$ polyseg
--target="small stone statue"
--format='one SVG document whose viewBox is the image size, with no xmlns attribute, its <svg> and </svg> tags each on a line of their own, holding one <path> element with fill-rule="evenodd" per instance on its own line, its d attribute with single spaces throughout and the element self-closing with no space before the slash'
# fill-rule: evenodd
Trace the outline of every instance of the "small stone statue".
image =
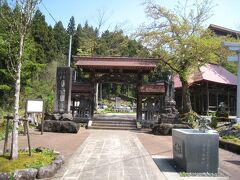
<svg viewBox="0 0 240 180">
<path fill-rule="evenodd" d="M 219 111 L 221 111 L 222 112 L 227 110 L 227 107 L 225 103 L 224 102 L 220 102 L 218 109 L 219 107 Z"/>
<path fill-rule="evenodd" d="M 166 91 L 165 95 L 163 109 L 162 107 L 161 114 L 159 119 L 159 123 L 168 123 L 173 124 L 178 122 L 178 111 L 175 107 L 176 103 L 174 99 L 174 86 L 172 78 L 172 75 L 170 71 L 169 71 L 166 76 L 165 82 L 165 91 Z"/>
<path fill-rule="evenodd" d="M 199 131 L 203 133 L 205 133 L 209 130 L 212 129 L 208 126 L 209 122 L 207 119 L 200 116 L 198 116 L 199 120 Z"/>
<path fill-rule="evenodd" d="M 170 100 L 170 102 L 173 98 L 174 100 L 174 90 L 172 76 L 171 72 L 169 72 L 166 78 L 165 84 L 166 92 L 166 96 L 165 98 L 166 100 Z"/>
<path fill-rule="evenodd" d="M 216 115 L 217 117 L 226 118 L 227 119 L 229 115 L 229 113 L 227 109 L 227 105 L 223 102 L 220 102 L 220 103 L 217 110 Z"/>
</svg>

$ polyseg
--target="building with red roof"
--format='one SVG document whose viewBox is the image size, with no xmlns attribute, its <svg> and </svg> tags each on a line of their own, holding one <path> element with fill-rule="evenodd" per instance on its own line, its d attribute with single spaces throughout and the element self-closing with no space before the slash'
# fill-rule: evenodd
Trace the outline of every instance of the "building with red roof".
<svg viewBox="0 0 240 180">
<path fill-rule="evenodd" d="M 191 101 L 193 110 L 200 114 L 206 114 L 212 111 L 216 111 L 220 103 L 223 102 L 226 104 L 230 113 L 231 114 L 235 115 L 236 111 L 236 103 L 237 81 L 237 76 L 233 74 L 220 65 L 212 64 L 207 64 L 202 66 L 197 70 L 192 73 L 189 77 L 188 82 L 190 87 Z M 240 31 L 238 31 L 219 26 L 218 25 L 210 24 L 208 28 L 210 30 L 217 36 L 230 36 L 234 38 L 238 38 L 240 34 Z M 182 84 L 178 76 L 175 76 L 174 79 L 175 93 L 175 97 L 178 109 L 181 111 L 181 106 L 182 108 L 181 101 L 182 103 L 181 96 L 181 92 Z"/>
<path fill-rule="evenodd" d="M 228 109 L 231 114 L 235 114 L 236 110 L 236 96 L 237 80 L 237 76 L 227 70 L 223 67 L 219 65 L 213 64 L 207 64 L 202 66 L 197 70 L 192 73 L 189 77 L 188 81 L 190 88 L 191 99 L 193 110 L 201 114 L 205 114 L 212 111 L 216 111 L 219 104 L 223 102 L 227 105 Z M 175 97 L 178 109 L 181 109 L 181 92 L 182 84 L 178 76 L 174 76 Z"/>
</svg>

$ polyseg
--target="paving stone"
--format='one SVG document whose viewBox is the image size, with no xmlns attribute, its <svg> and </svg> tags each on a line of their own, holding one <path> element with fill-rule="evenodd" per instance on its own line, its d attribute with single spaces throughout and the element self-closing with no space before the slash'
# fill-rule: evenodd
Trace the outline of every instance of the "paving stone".
<svg viewBox="0 0 240 180">
<path fill-rule="evenodd" d="M 77 151 L 74 157 L 70 160 L 69 165 L 62 179 L 77 179 L 86 180 L 90 179 L 113 180 L 124 179 L 135 180 L 133 179 L 141 180 L 145 180 L 166 179 L 163 175 L 159 170 L 153 161 L 151 157 L 147 152 L 138 139 L 134 133 L 129 131 L 119 131 L 97 130 L 90 130 L 90 135 L 87 139 Z"/>
</svg>

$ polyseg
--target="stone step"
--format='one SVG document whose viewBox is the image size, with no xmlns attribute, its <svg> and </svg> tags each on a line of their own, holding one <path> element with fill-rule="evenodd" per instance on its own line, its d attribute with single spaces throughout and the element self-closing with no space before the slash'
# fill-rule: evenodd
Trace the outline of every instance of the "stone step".
<svg viewBox="0 0 240 180">
<path fill-rule="evenodd" d="M 112 119 L 106 118 L 94 118 L 91 120 L 96 121 L 120 121 L 131 122 L 136 120 L 134 119 L 122 119 L 120 118 L 116 119 L 110 118 Z"/>
<path fill-rule="evenodd" d="M 110 129 L 115 130 L 113 129 L 124 130 L 131 130 L 135 129 L 136 131 L 136 120 L 132 119 L 121 118 L 117 117 L 112 118 L 106 117 L 94 117 L 92 121 L 92 126 L 88 128 L 93 129 Z"/>
<path fill-rule="evenodd" d="M 111 124 L 136 124 L 136 121 L 117 121 L 111 120 L 113 121 L 105 120 L 94 120 L 91 122 L 96 123 L 100 123 L 104 124 L 102 123 Z"/>
<path fill-rule="evenodd" d="M 100 126 L 101 127 L 105 126 L 110 127 L 136 127 L 136 126 L 135 122 L 134 124 L 118 124 L 114 123 L 116 124 L 108 123 L 98 123 L 94 122 L 93 121 L 92 126 Z"/>
<path fill-rule="evenodd" d="M 90 126 L 92 127 L 88 127 L 88 129 L 97 129 L 112 130 L 137 130 L 136 126 L 134 127 L 126 127 L 112 126 Z"/>
</svg>

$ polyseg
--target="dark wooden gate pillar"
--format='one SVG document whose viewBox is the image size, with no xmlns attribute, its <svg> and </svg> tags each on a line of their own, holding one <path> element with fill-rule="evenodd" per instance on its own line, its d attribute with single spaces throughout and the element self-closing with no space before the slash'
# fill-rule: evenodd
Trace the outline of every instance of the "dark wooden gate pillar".
<svg viewBox="0 0 240 180">
<path fill-rule="evenodd" d="M 207 102 L 207 110 L 206 108 L 207 115 L 209 112 L 209 85 L 207 80 L 206 85 L 206 92 L 207 98 L 206 96 Z"/>
<path fill-rule="evenodd" d="M 137 98 L 137 121 L 142 121 L 142 97 L 139 93 L 138 91 Z"/>
<path fill-rule="evenodd" d="M 96 99 L 95 101 L 96 86 L 95 72 L 93 70 L 90 75 L 91 79 L 92 87 L 93 87 L 90 98 L 90 104 L 91 108 L 90 108 L 91 110 L 90 115 L 91 115 L 90 119 L 92 119 L 94 115 L 95 103 Z"/>
<path fill-rule="evenodd" d="M 142 121 L 142 97 L 140 93 L 140 88 L 142 85 L 142 75 L 140 71 L 138 74 L 137 90 L 137 115 L 136 120 L 138 121 Z"/>
</svg>

